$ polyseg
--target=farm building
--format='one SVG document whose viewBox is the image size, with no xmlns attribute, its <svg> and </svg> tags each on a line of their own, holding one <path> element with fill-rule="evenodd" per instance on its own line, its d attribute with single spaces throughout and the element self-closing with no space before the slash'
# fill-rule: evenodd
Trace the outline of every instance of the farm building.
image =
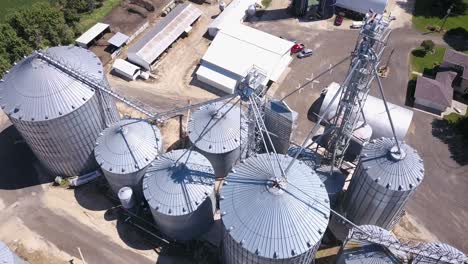
<svg viewBox="0 0 468 264">
<path fill-rule="evenodd" d="M 208 27 L 208 32 L 211 37 L 215 37 L 217 33 L 221 30 L 226 26 L 234 25 L 239 24 L 244 20 L 247 14 L 247 11 L 249 7 L 256 4 L 256 0 L 234 0 L 214 19 Z"/>
<path fill-rule="evenodd" d="M 446 72 L 440 72 L 436 74 L 436 79 L 432 79 L 422 76 L 418 77 L 416 86 L 415 95 L 415 106 L 431 112 L 439 114 L 445 111 L 447 107 L 451 107 L 452 103 L 453 92 L 452 83 L 456 76 L 455 72 L 448 71 Z"/>
<path fill-rule="evenodd" d="M 204 56 L 202 57 L 200 66 L 196 73 L 197 79 L 226 93 L 234 93 L 238 83 L 244 78 L 249 70 L 254 66 L 265 72 L 267 77 L 264 84 L 270 81 L 276 82 L 280 77 L 291 61 L 290 50 L 294 43 L 277 37 L 241 24 L 236 24 L 222 29 L 216 36 Z"/>
<path fill-rule="evenodd" d="M 374 13 L 383 13 L 386 8 L 387 4 L 387 0 L 336 0 L 336 7 L 342 8 L 347 10 L 350 11 L 361 14 L 366 14 L 371 9 L 372 9 Z"/>
<path fill-rule="evenodd" d="M 122 59 L 116 59 L 112 67 L 112 69 L 115 73 L 124 78 L 128 80 L 134 80 L 139 76 L 141 72 L 140 67 L 137 66 L 126 61 Z"/>
<path fill-rule="evenodd" d="M 128 60 L 148 70 L 151 70 L 151 66 L 165 50 L 185 32 L 190 29 L 192 24 L 201 16 L 202 12 L 192 4 L 187 2 L 187 3 L 179 5 L 175 8 L 139 40 L 138 42 L 128 49 Z"/>
<path fill-rule="evenodd" d="M 101 23 L 97 23 L 92 27 L 85 32 L 79 37 L 75 41 L 78 46 L 85 48 L 89 48 L 93 43 L 99 39 L 106 33 L 110 32 L 110 26 L 107 24 Z"/>
</svg>

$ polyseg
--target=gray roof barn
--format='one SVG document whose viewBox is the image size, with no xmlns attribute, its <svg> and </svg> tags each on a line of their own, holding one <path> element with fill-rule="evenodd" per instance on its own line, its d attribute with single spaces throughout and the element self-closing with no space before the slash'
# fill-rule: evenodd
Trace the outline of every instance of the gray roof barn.
<svg viewBox="0 0 468 264">
<path fill-rule="evenodd" d="M 419 98 L 424 99 L 437 104 L 448 107 L 452 105 L 453 92 L 452 83 L 456 76 L 456 73 L 450 71 L 448 72 L 441 72 L 437 73 L 436 80 L 432 79 L 422 76 L 418 77 L 417 81 L 415 94 L 415 98 Z"/>
<path fill-rule="evenodd" d="M 175 41 L 184 33 L 186 29 L 190 27 L 201 15 L 201 11 L 192 4 L 187 2 L 179 5 L 175 8 L 166 16 L 161 20 L 135 44 L 128 49 L 128 60 L 141 66 L 149 70 L 153 62 Z"/>
</svg>

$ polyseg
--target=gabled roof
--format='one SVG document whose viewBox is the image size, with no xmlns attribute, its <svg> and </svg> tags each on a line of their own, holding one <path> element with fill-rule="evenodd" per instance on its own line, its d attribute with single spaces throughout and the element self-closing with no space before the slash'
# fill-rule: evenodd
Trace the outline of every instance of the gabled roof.
<svg viewBox="0 0 468 264">
<path fill-rule="evenodd" d="M 464 79 L 468 79 L 468 54 L 462 53 L 463 52 L 458 52 L 452 49 L 447 49 L 445 52 L 443 63 L 448 63 L 461 66 L 463 68 L 463 72 L 462 76 Z"/>
<path fill-rule="evenodd" d="M 84 45 L 87 45 L 93 40 L 100 34 L 106 30 L 110 27 L 109 24 L 99 23 L 97 23 L 89 29 L 76 39 L 76 43 Z"/>
<path fill-rule="evenodd" d="M 419 98 L 427 100 L 447 107 L 451 106 L 453 94 L 452 82 L 456 76 L 455 72 L 447 71 L 449 72 L 439 72 L 437 75 L 435 80 L 423 76 L 419 77 L 418 76 L 415 94 L 415 98 Z"/>
</svg>

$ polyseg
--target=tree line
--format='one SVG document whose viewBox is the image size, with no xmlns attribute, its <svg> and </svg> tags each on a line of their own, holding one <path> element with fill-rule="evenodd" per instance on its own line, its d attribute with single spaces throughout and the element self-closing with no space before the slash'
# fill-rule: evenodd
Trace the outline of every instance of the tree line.
<svg viewBox="0 0 468 264">
<path fill-rule="evenodd" d="M 41 49 L 52 46 L 61 45 L 67 45 L 73 43 L 75 37 L 81 33 L 78 26 L 81 14 L 91 12 L 96 8 L 102 6 L 104 0 L 51 0 L 48 2 L 36 3 L 29 7 L 20 9 L 8 15 L 4 23 L 0 23 L 0 77 L 5 72 L 11 68 L 13 64 L 25 56 L 29 55 L 34 50 Z"/>
</svg>

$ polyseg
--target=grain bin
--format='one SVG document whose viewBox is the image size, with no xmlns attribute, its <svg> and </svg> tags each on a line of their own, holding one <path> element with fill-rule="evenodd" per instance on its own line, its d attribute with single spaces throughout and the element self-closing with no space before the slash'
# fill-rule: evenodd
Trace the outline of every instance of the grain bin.
<svg viewBox="0 0 468 264">
<path fill-rule="evenodd" d="M 271 139 L 277 153 L 287 154 L 289 149 L 292 135 L 293 131 L 296 126 L 296 122 L 298 114 L 294 111 L 290 109 L 288 105 L 283 101 L 271 100 L 273 101 L 268 102 L 265 108 L 265 117 L 264 115 L 266 129 L 270 134 Z M 269 152 L 272 152 L 271 148 Z"/>
<path fill-rule="evenodd" d="M 242 113 L 240 108 L 229 103 L 224 103 L 220 102 L 203 106 L 194 112 L 188 123 L 188 134 L 191 142 L 199 152 L 206 156 L 211 163 L 214 169 L 216 177 L 225 177 L 235 163 L 239 160 L 241 151 L 241 141 L 244 142 L 247 138 L 247 127 L 245 118 L 241 117 Z"/>
<path fill-rule="evenodd" d="M 321 156 L 314 151 L 308 148 L 304 148 L 301 153 L 297 156 L 297 159 L 304 163 L 315 170 L 316 168 L 320 166 L 321 162 Z M 295 157 L 298 151 L 300 151 L 301 147 L 295 145 L 290 147 L 288 151 L 288 155 L 292 157 Z"/>
<path fill-rule="evenodd" d="M 223 255 L 224 263 L 231 264 L 290 263 L 310 264 L 313 260 L 327 226 L 330 215 L 328 196 L 325 188 L 313 169 L 301 162 L 295 162 L 287 176 L 287 180 L 281 177 L 279 163 L 283 169 L 291 162 L 292 158 L 285 155 L 257 154 L 236 165 L 228 176 L 220 194 L 220 207 L 223 230 Z"/>
<path fill-rule="evenodd" d="M 346 217 L 353 222 L 360 225 L 365 224 L 377 225 L 386 229 L 392 229 L 395 224 L 399 221 L 405 205 L 408 200 L 413 194 L 422 181 L 424 176 L 424 170 L 423 161 L 414 149 L 404 143 L 400 142 L 401 152 L 399 154 L 394 139 L 382 138 L 377 140 L 373 140 L 363 148 L 360 160 L 357 166 L 344 199 L 344 209 Z"/>
<path fill-rule="evenodd" d="M 397 264 L 402 263 L 400 259 L 396 256 L 388 249 L 380 245 L 371 243 L 365 240 L 366 235 L 365 233 L 372 234 L 374 236 L 379 237 L 386 241 L 398 243 L 398 239 L 390 232 L 379 227 L 370 225 L 365 225 L 357 227 L 364 232 L 354 229 L 351 230 L 347 238 L 342 246 L 338 255 L 336 263 L 340 264 Z"/>
<path fill-rule="evenodd" d="M 0 106 L 28 144 L 38 159 L 52 174 L 70 176 L 86 174 L 98 168 L 92 154 L 95 141 L 101 131 L 107 126 L 118 120 L 118 114 L 113 99 L 92 88 L 83 82 L 65 66 L 72 66 L 89 76 L 100 81 L 104 87 L 109 89 L 100 60 L 92 52 L 78 47 L 66 46 L 50 48 L 41 52 L 43 55 L 36 53 L 22 60 L 6 74 L 0 84 Z"/>
<path fill-rule="evenodd" d="M 9 249 L 7 245 L 0 241 L 0 263 L 5 264 L 23 264 L 27 263 L 25 262 L 17 256 L 14 252 Z"/>
<path fill-rule="evenodd" d="M 331 206 L 334 207 L 338 201 L 342 193 L 346 177 L 344 175 L 338 168 L 334 167 L 333 166 L 333 170 L 330 166 L 324 166 L 317 169 L 316 172 L 320 179 L 323 183 L 327 191 L 330 201 Z"/>
<path fill-rule="evenodd" d="M 102 132 L 96 143 L 95 152 L 95 157 L 103 172 L 113 192 L 117 194 L 122 187 L 126 186 L 131 188 L 137 197 L 142 197 L 141 188 L 141 181 L 145 173 L 147 167 L 156 157 L 162 150 L 162 144 L 161 133 L 157 127 L 144 120 L 138 119 L 124 119 L 114 124 Z"/>
<path fill-rule="evenodd" d="M 462 263 L 468 260 L 465 254 L 459 250 L 447 244 L 439 242 L 434 242 L 430 243 L 425 243 L 420 247 L 423 251 L 427 253 L 432 254 L 433 258 L 418 256 L 415 257 L 412 263 L 419 264 L 449 264 Z"/>
<path fill-rule="evenodd" d="M 175 150 L 164 154 L 153 161 L 144 177 L 143 184 L 143 191 L 152 213 L 155 222 L 163 233 L 167 236 L 175 240 L 185 241 L 195 239 L 204 233 L 209 230 L 214 221 L 214 209 L 216 203 L 214 189 L 214 171 L 209 161 L 200 153 L 193 151 L 186 152 L 186 150 Z"/>
</svg>

